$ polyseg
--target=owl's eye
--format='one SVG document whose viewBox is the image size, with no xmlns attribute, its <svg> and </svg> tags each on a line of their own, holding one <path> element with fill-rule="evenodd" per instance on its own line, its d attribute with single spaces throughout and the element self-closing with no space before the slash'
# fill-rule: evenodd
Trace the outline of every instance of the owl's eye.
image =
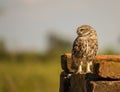
<svg viewBox="0 0 120 92">
<path fill-rule="evenodd" d="M 86 30 L 82 29 L 81 28 L 81 32 L 84 32 Z"/>
</svg>

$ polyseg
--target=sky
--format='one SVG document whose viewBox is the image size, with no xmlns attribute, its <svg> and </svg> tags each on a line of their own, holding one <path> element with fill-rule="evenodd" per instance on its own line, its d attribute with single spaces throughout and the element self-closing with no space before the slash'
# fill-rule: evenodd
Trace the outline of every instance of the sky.
<svg viewBox="0 0 120 92">
<path fill-rule="evenodd" d="M 61 36 L 69 39 L 73 42 L 76 37 L 77 37 L 76 30 L 78 26 L 85 24 L 91 25 L 97 32 L 99 43 L 99 50 L 101 50 L 106 47 L 112 47 L 116 49 L 116 48 L 120 51 L 120 18 L 120 0 L 0 0 L 0 39 L 4 39 L 5 42 L 8 49 L 9 50 L 14 50 L 18 51 L 31 50 L 33 49 L 39 51 L 44 51 L 47 49 L 48 45 L 48 40 L 47 35 L 51 32 L 55 33 Z"/>
</svg>

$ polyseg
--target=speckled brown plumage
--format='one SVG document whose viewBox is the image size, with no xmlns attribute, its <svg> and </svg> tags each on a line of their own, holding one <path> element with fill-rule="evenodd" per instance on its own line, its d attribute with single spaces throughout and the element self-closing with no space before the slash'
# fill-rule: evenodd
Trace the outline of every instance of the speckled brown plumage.
<svg viewBox="0 0 120 92">
<path fill-rule="evenodd" d="M 97 35 L 95 29 L 94 30 L 91 26 L 87 25 L 83 25 L 79 27 L 78 26 L 77 32 L 78 36 L 75 40 L 73 44 L 72 53 L 72 64 L 71 68 L 79 72 L 83 71 L 81 70 L 79 70 L 79 66 L 81 65 L 82 67 L 82 64 L 86 64 L 92 61 L 93 61 L 93 60 L 97 53 L 98 48 L 98 44 Z M 90 72 L 90 69 L 88 69 L 87 72 Z M 89 65 L 88 67 L 90 67 Z"/>
</svg>

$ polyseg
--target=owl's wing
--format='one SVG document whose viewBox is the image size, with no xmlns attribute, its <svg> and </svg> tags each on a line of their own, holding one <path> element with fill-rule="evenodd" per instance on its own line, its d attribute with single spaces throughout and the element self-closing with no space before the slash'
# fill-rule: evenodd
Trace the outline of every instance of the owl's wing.
<svg viewBox="0 0 120 92">
<path fill-rule="evenodd" d="M 91 60 L 96 56 L 98 48 L 98 43 L 97 39 L 89 39 L 88 42 L 88 48 L 89 46 L 88 50 L 88 54 L 87 57 L 88 55 L 87 59 L 90 60 Z"/>
<path fill-rule="evenodd" d="M 87 42 L 87 40 L 80 38 L 82 37 L 77 37 L 74 42 L 73 44 L 72 55 L 73 56 L 77 58 L 83 58 L 86 52 Z"/>
<path fill-rule="evenodd" d="M 84 56 L 85 52 L 85 47 L 84 47 L 86 42 L 87 41 L 81 38 L 82 37 L 77 37 L 74 42 L 73 44 L 72 53 L 72 61 L 71 68 L 77 70 L 80 64 L 81 60 Z"/>
</svg>

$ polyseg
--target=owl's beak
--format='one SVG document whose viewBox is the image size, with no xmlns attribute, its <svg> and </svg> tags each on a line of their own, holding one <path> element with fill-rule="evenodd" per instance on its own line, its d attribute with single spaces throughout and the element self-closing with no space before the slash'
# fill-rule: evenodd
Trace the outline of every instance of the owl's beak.
<svg viewBox="0 0 120 92">
<path fill-rule="evenodd" d="M 82 36 L 82 33 L 80 33 L 79 36 Z"/>
</svg>

